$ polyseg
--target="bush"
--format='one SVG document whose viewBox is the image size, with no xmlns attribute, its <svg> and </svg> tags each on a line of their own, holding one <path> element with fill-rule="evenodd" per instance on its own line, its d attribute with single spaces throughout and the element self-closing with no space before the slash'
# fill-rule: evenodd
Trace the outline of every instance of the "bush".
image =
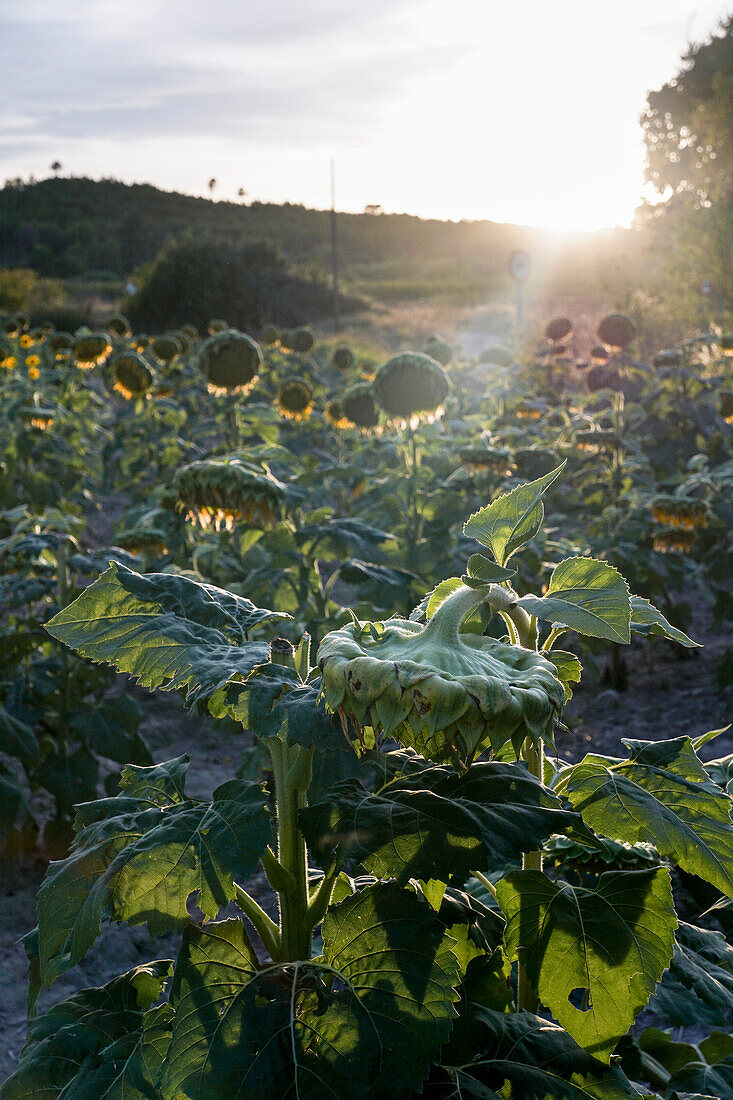
<svg viewBox="0 0 733 1100">
<path fill-rule="evenodd" d="M 241 330 L 259 330 L 263 324 L 273 318 L 286 326 L 298 326 L 330 315 L 332 310 L 331 290 L 319 284 L 295 277 L 287 271 L 285 262 L 273 247 L 263 242 L 235 245 L 207 239 L 188 240 L 167 245 L 147 272 L 137 293 L 125 302 L 123 308 L 135 328 L 156 331 L 178 327 L 185 322 L 191 322 L 205 332 L 210 317 L 225 316 L 229 324 Z M 359 301 L 342 299 L 342 310 L 359 308 Z"/>
</svg>

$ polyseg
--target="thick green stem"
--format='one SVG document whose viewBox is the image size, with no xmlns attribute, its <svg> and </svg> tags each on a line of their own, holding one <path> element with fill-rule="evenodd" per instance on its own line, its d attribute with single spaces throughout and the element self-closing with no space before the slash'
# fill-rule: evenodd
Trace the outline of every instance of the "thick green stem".
<svg viewBox="0 0 733 1100">
<path fill-rule="evenodd" d="M 309 894 L 307 872 L 307 852 L 305 842 L 297 822 L 298 811 L 307 805 L 307 792 L 312 772 L 312 751 L 296 745 L 290 745 L 275 737 L 266 741 L 272 759 L 277 809 L 278 837 L 277 861 L 283 874 L 281 886 L 277 887 L 280 909 L 281 961 L 308 960 L 311 956 L 312 927 L 308 917 Z"/>
</svg>

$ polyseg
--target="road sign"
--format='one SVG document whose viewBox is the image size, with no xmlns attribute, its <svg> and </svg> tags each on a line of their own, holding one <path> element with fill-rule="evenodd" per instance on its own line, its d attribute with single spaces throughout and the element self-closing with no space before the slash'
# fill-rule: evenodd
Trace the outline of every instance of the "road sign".
<svg viewBox="0 0 733 1100">
<path fill-rule="evenodd" d="M 528 253 L 523 250 L 516 250 L 511 255 L 509 261 L 509 271 L 513 278 L 518 282 L 524 282 L 528 277 L 530 273 L 530 258 Z"/>
</svg>

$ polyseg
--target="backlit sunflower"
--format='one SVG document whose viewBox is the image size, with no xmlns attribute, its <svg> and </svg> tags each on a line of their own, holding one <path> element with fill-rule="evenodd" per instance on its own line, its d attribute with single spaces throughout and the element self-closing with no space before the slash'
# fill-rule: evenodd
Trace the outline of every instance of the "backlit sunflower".
<svg viewBox="0 0 733 1100">
<path fill-rule="evenodd" d="M 313 395 L 309 386 L 301 380 L 294 379 L 284 383 L 278 391 L 276 399 L 277 408 L 283 416 L 297 421 L 301 421 L 309 417 L 313 408 Z"/>
</svg>

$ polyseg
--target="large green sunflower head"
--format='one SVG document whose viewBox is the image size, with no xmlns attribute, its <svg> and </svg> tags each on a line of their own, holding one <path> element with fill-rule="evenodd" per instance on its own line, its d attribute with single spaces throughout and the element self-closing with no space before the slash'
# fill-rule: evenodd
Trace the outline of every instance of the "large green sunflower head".
<svg viewBox="0 0 733 1100">
<path fill-rule="evenodd" d="M 448 394 L 450 386 L 449 379 L 440 363 L 426 355 L 417 353 L 404 353 L 393 357 L 378 369 L 374 382 L 375 400 L 391 419 L 408 420 L 415 416 L 434 414 L 440 410 Z"/>
<path fill-rule="evenodd" d="M 200 365 L 212 392 L 221 393 L 248 393 L 257 381 L 258 373 L 262 363 L 262 354 L 258 344 L 248 336 L 235 330 L 228 330 L 216 333 L 207 339 L 201 348 Z"/>
</svg>

